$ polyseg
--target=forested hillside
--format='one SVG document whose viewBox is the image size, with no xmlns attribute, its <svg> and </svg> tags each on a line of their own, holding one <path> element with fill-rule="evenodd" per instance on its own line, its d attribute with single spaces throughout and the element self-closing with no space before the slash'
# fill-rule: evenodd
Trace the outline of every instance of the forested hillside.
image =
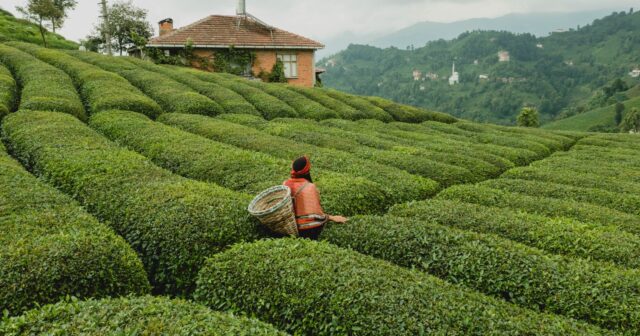
<svg viewBox="0 0 640 336">
<path fill-rule="evenodd" d="M 539 108 L 543 123 L 578 113 L 575 107 L 588 100 L 600 89 L 618 78 L 623 78 L 633 84 L 629 72 L 640 65 L 640 55 L 636 52 L 640 46 L 640 14 L 631 11 L 612 14 L 580 29 L 556 33 L 542 39 L 529 34 L 513 34 L 508 32 L 480 31 L 464 33 L 452 41 L 434 41 L 421 48 L 402 50 L 396 48 L 380 49 L 368 46 L 352 45 L 346 50 L 319 63 L 328 70 L 323 79 L 325 85 L 354 93 L 380 96 L 413 105 L 446 112 L 462 118 L 513 125 L 521 107 L 529 105 Z M 449 79 L 454 61 L 459 75 L 460 84 L 450 86 Z M 509 53 L 509 60 L 500 61 L 498 54 L 501 50 Z"/>
</svg>

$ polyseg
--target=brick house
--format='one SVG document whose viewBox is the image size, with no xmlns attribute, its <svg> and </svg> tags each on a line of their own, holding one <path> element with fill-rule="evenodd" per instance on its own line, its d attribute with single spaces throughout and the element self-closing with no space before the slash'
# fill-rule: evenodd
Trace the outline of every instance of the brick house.
<svg viewBox="0 0 640 336">
<path fill-rule="evenodd" d="M 249 72 L 257 75 L 260 71 L 270 72 L 278 58 L 283 62 L 287 79 L 290 84 L 309 87 L 313 87 L 321 70 L 315 68 L 315 51 L 324 48 L 323 44 L 301 36 L 268 25 L 247 13 L 244 7 L 244 1 L 240 1 L 236 16 L 212 15 L 179 29 L 174 29 L 172 19 L 166 19 L 159 22 L 160 36 L 150 39 L 147 46 L 163 50 L 166 55 L 172 55 L 184 48 L 188 40 L 193 44 L 195 55 L 213 60 L 217 51 L 227 50 L 231 47 L 253 52 L 256 56 Z"/>
</svg>

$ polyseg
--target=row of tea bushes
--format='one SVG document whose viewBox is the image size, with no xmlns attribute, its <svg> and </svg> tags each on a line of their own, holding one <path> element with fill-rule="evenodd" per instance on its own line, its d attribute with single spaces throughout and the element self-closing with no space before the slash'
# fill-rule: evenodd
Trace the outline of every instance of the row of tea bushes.
<svg viewBox="0 0 640 336">
<path fill-rule="evenodd" d="M 292 160 L 302 155 L 309 155 L 313 165 L 318 168 L 345 174 L 352 177 L 361 177 L 378 183 L 388 192 L 392 203 L 400 203 L 412 200 L 425 199 L 435 194 L 440 186 L 435 181 L 410 174 L 401 170 L 360 159 L 344 152 L 303 144 L 290 140 L 270 135 L 253 128 L 229 122 L 219 119 L 200 116 L 180 114 L 166 114 L 158 118 L 161 122 L 210 139 L 246 149 L 265 153 L 281 159 Z"/>
<path fill-rule="evenodd" d="M 274 324 L 278 328 L 296 335 L 416 335 L 440 334 L 459 335 L 519 334 L 556 335 L 599 335 L 607 332 L 590 325 L 556 316 L 540 314 L 449 284 L 420 272 L 398 267 L 387 262 L 327 244 L 305 240 L 279 239 L 238 245 L 209 259 L 200 273 L 195 299 L 210 307 L 244 313 Z"/>
<path fill-rule="evenodd" d="M 544 151 L 545 149 L 552 151 L 566 150 L 576 142 L 572 139 L 553 134 L 546 135 L 526 133 L 521 131 L 517 128 L 502 127 L 488 124 L 483 124 L 467 122 L 459 122 L 455 124 L 458 128 L 470 131 L 478 135 L 488 134 L 493 135 L 503 135 L 510 138 L 535 143 L 539 145 L 539 151 Z M 521 148 L 530 148 L 532 145 L 526 145 Z"/>
<path fill-rule="evenodd" d="M 154 100 L 160 105 L 165 112 L 172 112 L 211 115 L 216 115 L 224 112 L 223 107 L 217 103 L 193 90 L 185 85 L 167 77 L 157 73 L 143 69 L 122 58 L 105 56 L 96 53 L 76 51 L 78 52 L 67 52 L 76 58 L 99 67 L 107 71 L 113 72 L 125 78 L 132 84 Z"/>
<path fill-rule="evenodd" d="M 399 122 L 418 123 L 428 121 L 432 121 L 444 123 L 454 123 L 458 121 L 455 117 L 444 113 L 429 111 L 411 106 L 399 104 L 389 100 L 379 97 L 366 97 L 371 103 L 384 110 L 392 116 L 394 120 Z"/>
<path fill-rule="evenodd" d="M 333 244 L 407 267 L 420 269 L 454 284 L 460 284 L 525 307 L 587 321 L 605 328 L 636 332 L 640 326 L 640 270 L 629 270 L 616 267 L 608 263 L 601 263 L 546 254 L 539 250 L 492 235 L 484 235 L 409 218 L 387 217 L 353 217 L 347 225 L 332 225 L 325 229 L 321 238 Z"/>
<path fill-rule="evenodd" d="M 549 217 L 563 217 L 572 218 L 587 223 L 616 226 L 625 231 L 633 233 L 640 233 L 640 220 L 637 216 L 596 205 L 567 200 L 538 196 L 533 196 L 496 189 L 480 185 L 453 186 L 438 194 L 438 199 L 448 199 L 487 206 L 516 209 Z"/>
<path fill-rule="evenodd" d="M 0 142 L 0 310 L 6 310 L 12 316 L 36 305 L 55 302 L 68 295 L 79 297 L 100 297 L 148 293 L 149 284 L 141 263 L 134 251 L 119 237 L 84 211 L 73 200 L 32 176 L 10 157 Z"/>
<path fill-rule="evenodd" d="M 124 111 L 108 111 L 92 116 L 89 124 L 108 138 L 144 155 L 158 165 L 186 177 L 215 183 L 227 188 L 255 195 L 269 187 L 281 184 L 288 177 L 290 161 L 276 158 L 259 152 L 245 150 L 201 137 L 151 120 L 140 114 Z M 391 206 L 389 197 L 380 185 L 362 178 L 348 176 L 327 171 L 318 170 L 315 181 L 321 191 L 324 209 L 329 213 L 351 216 L 357 214 L 381 214 Z"/>
<path fill-rule="evenodd" d="M 63 112 L 71 114 L 83 120 L 87 117 L 81 100 L 72 81 L 66 73 L 26 53 L 12 47 L 6 45 L 0 44 L 0 62 L 7 66 L 14 75 L 21 89 L 20 105 L 20 109 L 29 110 L 43 110 Z"/>
<path fill-rule="evenodd" d="M 255 106 L 264 118 L 271 119 L 282 117 L 300 117 L 295 109 L 289 105 L 275 97 L 266 93 L 261 90 L 251 86 L 234 76 L 224 76 L 223 74 L 211 73 L 189 69 L 184 71 L 206 82 L 211 82 L 231 90 L 242 96 L 246 100 Z"/>
<path fill-rule="evenodd" d="M 108 72 L 79 60 L 61 51 L 43 48 L 32 44 L 14 42 L 9 44 L 26 52 L 66 72 L 72 79 L 79 90 L 89 113 L 93 113 L 116 108 L 139 112 L 155 118 L 162 112 L 160 106 L 133 86 L 125 79 L 114 73 Z"/>
<path fill-rule="evenodd" d="M 514 210 L 485 206 L 457 201 L 436 199 L 399 205 L 392 208 L 388 213 L 393 216 L 403 217 L 421 221 L 436 223 L 447 226 L 480 233 L 495 234 L 508 239 L 555 254 L 571 256 L 595 260 L 612 262 L 620 266 L 630 268 L 640 268 L 640 237 L 634 234 L 625 232 L 613 226 L 601 226 L 589 224 L 566 218 L 551 218 Z"/>
<path fill-rule="evenodd" d="M 28 311 L 22 316 L 0 321 L 0 334 L 7 336 L 34 335 L 165 335 L 188 336 L 197 335 L 208 336 L 215 335 L 226 336 L 239 335 L 276 336 L 285 334 L 268 325 L 258 321 L 213 311 L 203 306 L 181 300 L 147 296 L 139 297 L 83 301 L 67 301 Z"/>
<path fill-rule="evenodd" d="M 300 87 L 291 85 L 286 87 L 290 90 L 303 95 L 312 100 L 337 113 L 339 118 L 347 120 L 353 120 L 366 119 L 367 115 L 340 101 L 327 95 L 325 91 Z"/>
<path fill-rule="evenodd" d="M 210 184 L 185 179 L 155 166 L 147 159 L 133 152 L 120 148 L 72 116 L 53 112 L 24 111 L 12 114 L 5 118 L 2 127 L 6 141 L 11 144 L 15 153 L 31 171 L 66 193 L 72 195 L 99 219 L 111 225 L 139 254 L 156 293 L 184 294 L 193 289 L 195 277 L 205 258 L 233 243 L 253 240 L 261 236 L 257 224 L 250 219 L 246 210 L 250 197 Z"/>
<path fill-rule="evenodd" d="M 279 120 L 263 125 L 260 129 L 269 134 L 289 139 L 301 143 L 305 143 L 321 147 L 344 151 L 363 159 L 394 167 L 408 172 L 435 180 L 444 187 L 456 184 L 479 182 L 486 177 L 478 172 L 473 172 L 466 167 L 456 166 L 435 159 L 428 155 L 414 155 L 397 151 L 382 150 L 362 145 L 356 141 L 350 140 L 347 132 L 337 132 L 333 134 L 311 121 L 296 119 Z"/>
<path fill-rule="evenodd" d="M 0 119 L 13 110 L 15 106 L 17 93 L 17 85 L 9 69 L 4 66 L 0 62 Z"/>
<path fill-rule="evenodd" d="M 155 72 L 177 81 L 187 86 L 221 105 L 226 113 L 249 114 L 260 115 L 260 112 L 251 104 L 245 100 L 242 96 L 231 90 L 214 83 L 202 81 L 196 77 L 185 72 L 176 67 L 163 66 L 157 65 L 151 62 L 141 60 L 137 58 L 127 57 L 126 60 L 146 70 Z"/>
<path fill-rule="evenodd" d="M 366 119 L 372 119 L 381 121 L 386 122 L 390 122 L 394 120 L 389 113 L 369 101 L 364 97 L 353 95 L 348 94 L 332 89 L 316 89 L 324 91 L 327 95 L 348 105 L 352 107 L 361 113 L 367 116 Z"/>
</svg>

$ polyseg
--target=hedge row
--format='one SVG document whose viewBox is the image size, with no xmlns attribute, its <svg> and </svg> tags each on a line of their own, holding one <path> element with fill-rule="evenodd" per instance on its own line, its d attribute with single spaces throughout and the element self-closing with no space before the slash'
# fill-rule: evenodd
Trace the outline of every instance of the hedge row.
<svg viewBox="0 0 640 336">
<path fill-rule="evenodd" d="M 251 198 L 214 185 L 194 181 L 179 177 L 155 166 L 144 157 L 119 147 L 106 139 L 72 116 L 50 112 L 24 111 L 7 116 L 2 126 L 6 138 L 19 158 L 34 172 L 63 191 L 72 195 L 99 219 L 111 225 L 140 255 L 156 293 L 187 294 L 193 287 L 196 274 L 206 257 L 235 242 L 255 239 L 260 236 L 256 225 L 249 217 L 246 208 Z"/>
<path fill-rule="evenodd" d="M 433 121 L 445 123 L 454 123 L 458 121 L 455 117 L 444 113 L 429 111 L 411 106 L 399 104 L 383 98 L 377 97 L 365 97 L 368 101 L 389 113 L 395 120 L 400 122 L 417 123 L 428 121 Z"/>
<path fill-rule="evenodd" d="M 291 160 L 303 154 L 309 155 L 315 167 L 346 174 L 353 177 L 362 177 L 378 183 L 390 194 L 392 204 L 419 199 L 424 199 L 433 195 L 440 188 L 435 181 L 410 174 L 403 171 L 357 158 L 347 153 L 300 143 L 279 137 L 273 136 L 246 126 L 235 124 L 218 119 L 180 114 L 168 115 L 160 116 L 159 121 L 205 137 L 211 139 L 246 149 L 262 152 L 282 159 Z"/>
<path fill-rule="evenodd" d="M 133 86 L 125 79 L 114 73 L 108 72 L 79 60 L 61 51 L 43 48 L 32 44 L 16 42 L 9 44 L 20 49 L 66 72 L 72 79 L 79 90 L 88 112 L 93 113 L 116 108 L 139 112 L 155 118 L 162 113 L 160 106 Z"/>
<path fill-rule="evenodd" d="M 390 122 L 394 120 L 391 115 L 381 108 L 370 102 L 365 98 L 360 96 L 352 95 L 348 94 L 332 89 L 315 89 L 324 91 L 327 95 L 348 105 L 352 107 L 367 117 L 364 119 L 372 119 L 379 120 L 385 122 Z"/>
<path fill-rule="evenodd" d="M 183 84 L 203 95 L 211 99 L 223 107 L 225 113 L 249 114 L 260 115 L 260 112 L 251 104 L 245 100 L 242 96 L 231 90 L 214 83 L 202 81 L 181 67 L 173 66 L 160 66 L 148 61 L 144 61 L 133 57 L 126 58 L 126 60 L 146 70 L 158 73 Z"/>
<path fill-rule="evenodd" d="M 621 212 L 600 206 L 568 200 L 537 196 L 530 196 L 491 188 L 479 185 L 468 185 L 464 186 L 456 186 L 446 189 L 438 195 L 439 199 L 459 200 L 464 202 L 496 207 L 516 209 L 550 217 L 563 217 L 572 218 L 587 223 L 616 226 L 626 231 L 634 233 L 640 233 L 640 220 L 637 216 Z"/>
<path fill-rule="evenodd" d="M 263 91 L 279 99 L 294 108 L 300 117 L 315 120 L 321 120 L 340 117 L 338 113 L 299 93 L 287 89 L 287 87 L 283 84 L 268 84 L 258 81 L 247 81 L 247 84 Z"/>
<path fill-rule="evenodd" d="M 594 204 L 619 211 L 635 215 L 640 215 L 640 196 L 632 194 L 621 194 L 593 188 L 577 187 L 540 181 L 519 180 L 509 179 L 497 179 L 480 184 L 492 188 L 497 189 L 534 196 L 541 196 Z"/>
<path fill-rule="evenodd" d="M 499 236 L 556 254 L 572 256 L 588 259 L 613 262 L 622 267 L 635 268 L 640 268 L 640 238 L 634 234 L 624 232 L 613 226 L 596 226 L 565 218 L 550 218 L 519 211 L 448 200 L 429 200 L 398 205 L 392 208 L 388 214 L 394 216 L 403 217 L 421 221 L 437 223 L 459 229 L 488 234 L 495 234 Z"/>
<path fill-rule="evenodd" d="M 357 110 L 341 101 L 331 97 L 325 92 L 321 90 L 311 89 L 290 85 L 286 87 L 292 91 L 299 93 L 333 111 L 337 114 L 339 118 L 347 120 L 353 120 L 366 119 L 367 115 Z"/>
<path fill-rule="evenodd" d="M 268 119 L 272 119 L 280 117 L 300 117 L 295 109 L 286 103 L 271 95 L 261 90 L 251 86 L 247 83 L 245 79 L 233 78 L 214 73 L 210 73 L 201 71 L 191 70 L 191 74 L 204 81 L 214 83 L 231 90 L 242 96 L 249 102 L 254 105 L 264 118 Z"/>
<path fill-rule="evenodd" d="M 576 138 L 555 133 L 537 128 L 521 127 L 509 127 L 490 124 L 482 125 L 487 126 L 495 130 L 505 133 L 515 134 L 521 136 L 526 136 L 532 139 L 541 140 L 556 148 L 559 144 L 562 149 L 568 149 L 576 143 Z"/>
<path fill-rule="evenodd" d="M 29 110 L 43 110 L 63 112 L 71 114 L 85 121 L 86 117 L 83 105 L 74 85 L 70 78 L 62 71 L 50 65 L 45 63 L 26 53 L 6 45 L 0 45 L 0 62 L 5 64 L 11 71 L 14 75 L 21 89 L 20 104 L 20 109 Z"/>
<path fill-rule="evenodd" d="M 551 152 L 561 150 L 568 148 L 572 145 L 573 141 L 569 139 L 563 139 L 562 141 L 549 139 L 544 137 L 520 132 L 515 128 L 509 132 L 510 131 L 505 131 L 499 126 L 468 122 L 459 122 L 455 125 L 462 129 L 468 130 L 480 135 L 484 134 L 501 135 L 519 140 L 523 143 L 533 143 L 537 144 L 540 152 L 545 151 L 545 150 Z M 530 148 L 531 145 L 522 145 L 522 148 Z M 514 133 L 518 135 L 514 137 Z"/>
<path fill-rule="evenodd" d="M 190 335 L 285 335 L 271 326 L 258 321 L 213 311 L 203 306 L 181 300 L 145 296 L 147 297 L 80 301 L 66 301 L 27 312 L 22 316 L 3 320 L 0 324 L 0 334 L 8 336 L 31 335 Z"/>
<path fill-rule="evenodd" d="M 288 160 L 278 159 L 262 153 L 242 149 L 211 140 L 159 123 L 154 122 L 140 114 L 123 111 L 109 111 L 92 116 L 89 124 L 110 139 L 141 153 L 158 165 L 186 177 L 216 183 L 224 187 L 254 195 L 272 186 L 281 184 L 288 177 L 290 164 Z M 327 171 L 320 170 L 315 173 L 316 183 L 321 191 L 324 209 L 329 213 L 351 216 L 357 214 L 381 214 L 391 205 L 389 197 L 379 184 L 360 178 L 352 177 Z"/>
<path fill-rule="evenodd" d="M 616 141 L 605 139 L 598 137 L 588 137 L 580 140 L 580 144 L 585 145 L 596 146 L 608 148 L 613 149 L 628 149 L 637 150 L 639 142 L 635 141 Z"/>
<path fill-rule="evenodd" d="M 63 194 L 41 182 L 23 169 L 21 165 L 9 156 L 0 141 L 0 233 L 0 310 L 7 310 L 12 316 L 36 305 L 56 302 L 67 295 L 82 297 L 99 297 L 125 295 L 130 293 L 143 294 L 149 292 L 149 284 L 141 263 L 134 251 L 122 239 L 81 209 L 79 205 Z"/>
<path fill-rule="evenodd" d="M 132 84 L 154 100 L 160 105 L 165 112 L 172 112 L 211 115 L 216 115 L 224 112 L 224 108 L 217 103 L 182 84 L 165 76 L 141 68 L 127 61 L 126 59 L 117 57 L 111 57 L 89 52 L 67 52 L 76 58 L 99 67 L 107 71 L 113 72 L 125 78 Z"/>
<path fill-rule="evenodd" d="M 484 235 L 408 218 L 386 217 L 353 217 L 348 225 L 332 225 L 323 232 L 322 239 L 341 247 L 347 248 L 406 267 L 421 269 L 450 283 L 462 285 L 525 307 L 587 321 L 605 328 L 627 331 L 637 331 L 640 326 L 640 270 L 621 269 L 609 263 L 594 262 L 546 254 L 539 250 L 492 235 Z"/>
<path fill-rule="evenodd" d="M 283 330 L 298 335 L 418 335 L 439 334 L 462 335 L 511 334 L 564 335 L 597 335 L 605 332 L 590 325 L 559 317 L 532 312 L 447 283 L 419 272 L 402 268 L 384 261 L 326 244 L 307 240 L 279 239 L 238 245 L 209 259 L 200 274 L 195 299 L 211 307 L 245 313 L 271 323 Z"/>
<path fill-rule="evenodd" d="M 471 183 L 483 180 L 487 177 L 478 171 L 473 172 L 465 167 L 448 164 L 433 157 L 439 155 L 412 155 L 408 153 L 397 151 L 381 150 L 363 145 L 349 138 L 348 132 L 339 132 L 332 134 L 311 120 L 311 122 L 297 119 L 279 119 L 262 126 L 261 130 L 269 134 L 286 138 L 294 141 L 347 152 L 363 159 L 394 167 L 408 172 L 435 180 L 444 187 L 456 184 Z"/>
<path fill-rule="evenodd" d="M 17 85 L 10 71 L 0 63 L 0 119 L 13 110 L 15 106 L 17 95 Z"/>
</svg>

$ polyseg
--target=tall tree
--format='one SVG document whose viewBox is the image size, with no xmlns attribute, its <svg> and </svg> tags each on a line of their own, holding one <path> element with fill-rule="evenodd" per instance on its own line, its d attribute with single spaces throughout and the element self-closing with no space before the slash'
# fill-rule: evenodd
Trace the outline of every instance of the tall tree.
<svg viewBox="0 0 640 336">
<path fill-rule="evenodd" d="M 626 114 L 622 122 L 621 127 L 621 131 L 627 133 L 640 133 L 640 111 L 638 108 L 634 108 Z"/>
<path fill-rule="evenodd" d="M 74 9 L 77 5 L 77 0 L 53 0 L 54 5 L 58 10 L 58 15 L 51 17 L 52 30 L 55 33 L 57 29 L 62 28 L 70 10 Z"/>
<path fill-rule="evenodd" d="M 128 1 L 118 1 L 109 6 L 108 11 L 108 16 L 103 17 L 103 22 L 95 27 L 97 35 L 102 37 L 109 36 L 111 41 L 105 41 L 105 44 L 112 46 L 122 55 L 124 51 L 137 43 L 140 38 L 149 39 L 152 35 L 153 29 L 151 25 L 147 20 L 147 10 L 136 7 L 130 0 Z"/>
<path fill-rule="evenodd" d="M 517 122 L 518 126 L 525 127 L 539 127 L 539 117 L 538 112 L 535 108 L 531 107 L 526 107 L 521 110 L 520 114 L 517 118 Z"/>
<path fill-rule="evenodd" d="M 47 30 L 45 26 L 45 21 L 51 21 L 55 17 L 61 17 L 60 10 L 55 4 L 54 0 L 28 0 L 26 7 L 15 7 L 21 13 L 30 21 L 34 22 L 38 25 L 43 44 L 47 48 L 46 34 Z"/>
<path fill-rule="evenodd" d="M 616 125 L 620 125 L 622 121 L 623 117 L 623 113 L 625 109 L 625 105 L 623 103 L 619 102 L 615 104 L 615 119 Z"/>
</svg>

